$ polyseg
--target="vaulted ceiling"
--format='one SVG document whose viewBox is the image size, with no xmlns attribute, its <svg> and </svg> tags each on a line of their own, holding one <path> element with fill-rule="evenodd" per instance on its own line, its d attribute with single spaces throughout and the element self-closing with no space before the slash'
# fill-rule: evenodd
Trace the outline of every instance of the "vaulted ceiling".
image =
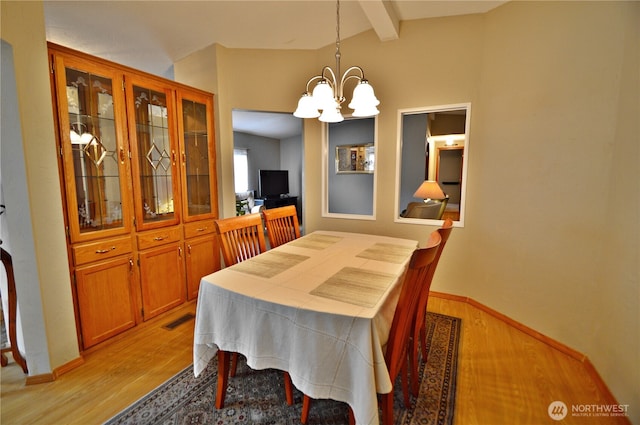
<svg viewBox="0 0 640 425">
<path fill-rule="evenodd" d="M 194 52 L 215 43 L 231 48 L 274 49 L 317 49 L 334 43 L 336 38 L 336 4 L 334 0 L 184 1 L 54 1 L 44 1 L 46 34 L 49 41 L 158 75 L 166 75 L 172 64 Z M 400 21 L 440 16 L 483 13 L 505 2 L 497 1 L 344 0 L 340 3 L 341 37 L 346 38 L 373 28 L 382 41 L 398 38 Z"/>
<path fill-rule="evenodd" d="M 251 0 L 152 1 L 51 0 L 44 2 L 46 40 L 144 71 L 169 78 L 173 77 L 172 63 L 215 43 L 231 48 L 272 49 L 318 49 L 334 43 L 336 39 L 336 2 L 332 0 Z M 381 41 L 397 39 L 400 35 L 400 26 L 402 21 L 433 17 L 483 13 L 505 3 L 504 1 L 477 0 L 473 1 L 399 0 L 341 0 L 340 5 L 340 34 L 343 39 L 373 29 Z M 288 118 L 285 113 L 265 118 L 270 122 L 278 118 Z M 248 115 L 239 113 L 238 119 Z M 234 116 L 234 126 L 239 123 Z M 243 130 L 238 131 L 253 132 L 248 128 Z M 277 133 L 268 137 L 280 137 Z"/>
</svg>

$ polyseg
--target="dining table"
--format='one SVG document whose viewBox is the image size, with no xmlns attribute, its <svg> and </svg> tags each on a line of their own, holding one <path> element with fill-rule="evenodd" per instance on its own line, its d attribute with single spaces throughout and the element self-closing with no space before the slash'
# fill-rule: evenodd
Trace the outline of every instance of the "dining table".
<svg viewBox="0 0 640 425">
<path fill-rule="evenodd" d="M 357 424 L 379 424 L 377 394 L 389 393 L 393 388 L 386 365 L 384 353 L 403 278 L 412 254 L 419 241 L 378 235 L 333 231 L 315 231 L 302 237 L 201 278 L 197 304 L 194 335 L 194 375 L 198 377 L 220 350 L 242 354 L 250 367 L 257 370 L 270 368 L 288 372 L 295 387 L 312 398 L 339 400 L 351 406 Z"/>
</svg>

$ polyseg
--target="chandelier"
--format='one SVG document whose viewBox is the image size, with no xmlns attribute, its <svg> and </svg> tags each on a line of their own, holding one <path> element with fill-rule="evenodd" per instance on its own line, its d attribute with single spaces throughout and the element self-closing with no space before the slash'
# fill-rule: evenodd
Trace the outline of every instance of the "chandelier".
<svg viewBox="0 0 640 425">
<path fill-rule="evenodd" d="M 299 118 L 317 118 L 323 122 L 340 122 L 344 120 L 341 110 L 341 105 L 345 102 L 344 91 L 345 83 L 352 78 L 358 81 L 353 93 L 352 99 L 348 107 L 354 110 L 351 116 L 360 117 L 369 117 L 379 114 L 377 107 L 381 102 L 375 97 L 373 88 L 365 78 L 363 69 L 358 66 L 353 66 L 347 69 L 338 81 L 340 74 L 340 7 L 339 0 L 337 0 L 336 13 L 336 30 L 337 34 L 335 59 L 336 63 L 336 72 L 329 66 L 323 66 L 321 73 L 308 80 L 305 91 L 299 100 L 297 108 L 293 115 Z M 310 94 L 310 83 L 318 81 Z"/>
</svg>

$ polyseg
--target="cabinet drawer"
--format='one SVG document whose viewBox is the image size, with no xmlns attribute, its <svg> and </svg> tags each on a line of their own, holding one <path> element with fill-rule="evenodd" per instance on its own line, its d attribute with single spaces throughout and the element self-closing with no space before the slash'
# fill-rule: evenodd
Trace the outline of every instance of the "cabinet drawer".
<svg viewBox="0 0 640 425">
<path fill-rule="evenodd" d="M 130 236 L 126 236 L 117 238 L 90 243 L 74 246 L 72 247 L 75 264 L 79 265 L 110 258 L 120 255 L 132 252 L 132 241 Z"/>
<path fill-rule="evenodd" d="M 205 220 L 187 224 L 184 225 L 184 229 L 185 239 L 186 239 L 198 236 L 210 234 L 215 232 L 214 220 Z"/>
<path fill-rule="evenodd" d="M 138 245 L 138 249 L 142 250 L 181 240 L 181 229 L 178 227 L 173 227 L 164 229 L 143 233 L 137 235 Z"/>
</svg>

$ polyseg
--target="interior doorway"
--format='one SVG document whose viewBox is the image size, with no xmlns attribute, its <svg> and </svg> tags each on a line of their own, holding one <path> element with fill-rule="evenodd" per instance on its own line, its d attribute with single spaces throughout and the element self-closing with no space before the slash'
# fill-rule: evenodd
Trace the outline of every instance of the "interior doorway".
<svg viewBox="0 0 640 425">
<path fill-rule="evenodd" d="M 437 152 L 436 171 L 437 181 L 445 193 L 449 198 L 449 204 L 454 204 L 459 205 L 461 201 L 461 191 L 464 147 L 460 146 L 444 146 L 438 148 Z"/>
<path fill-rule="evenodd" d="M 295 204 L 300 220 L 302 216 L 304 200 L 303 173 L 304 169 L 303 138 L 303 124 L 302 119 L 294 117 L 291 113 L 239 110 L 235 108 L 232 112 L 232 120 L 234 136 L 234 183 L 236 195 L 236 210 L 238 214 L 245 212 L 252 212 L 254 206 L 263 205 L 268 208 L 263 202 L 260 186 L 260 170 L 281 171 L 287 170 L 288 174 L 288 182 L 287 193 L 279 194 Z M 235 160 L 236 156 L 243 159 L 243 167 L 238 167 Z M 236 187 L 243 181 L 242 187 Z"/>
</svg>

